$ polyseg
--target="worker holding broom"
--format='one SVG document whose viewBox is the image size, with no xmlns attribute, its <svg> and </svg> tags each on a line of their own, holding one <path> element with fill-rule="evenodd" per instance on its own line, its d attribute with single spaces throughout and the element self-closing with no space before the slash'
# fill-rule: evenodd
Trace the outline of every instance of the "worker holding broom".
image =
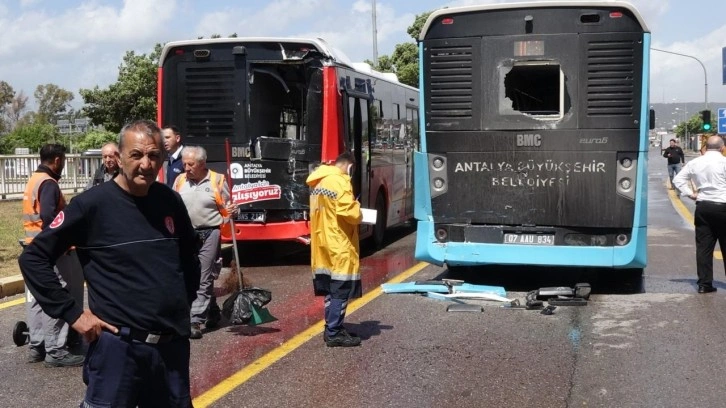
<svg viewBox="0 0 726 408">
<path fill-rule="evenodd" d="M 201 325 L 205 324 L 205 329 L 212 329 L 217 326 L 221 317 L 221 312 L 214 293 L 214 282 L 219 276 L 222 267 L 221 248 L 221 227 L 230 227 L 226 219 L 238 209 L 230 200 L 230 193 L 224 175 L 208 169 L 206 164 L 207 156 L 206 150 L 199 146 L 187 146 L 182 149 L 181 154 L 184 171 L 175 180 L 173 187 L 181 196 L 188 210 L 191 221 L 201 243 L 199 254 L 201 269 L 200 285 L 196 297 L 191 307 L 191 339 L 199 339 L 203 337 Z"/>
</svg>

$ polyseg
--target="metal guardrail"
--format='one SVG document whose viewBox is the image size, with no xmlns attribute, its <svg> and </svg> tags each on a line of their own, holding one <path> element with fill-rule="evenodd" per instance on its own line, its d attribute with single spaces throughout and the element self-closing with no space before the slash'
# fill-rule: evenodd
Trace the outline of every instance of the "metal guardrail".
<svg viewBox="0 0 726 408">
<path fill-rule="evenodd" d="M 40 163 L 39 155 L 0 155 L 0 200 L 15 199 L 21 199 L 30 176 L 37 168 Z M 98 155 L 76 154 L 66 154 L 66 163 L 59 184 L 64 193 L 82 192 L 92 178 L 95 172 L 101 164 L 100 152 Z"/>
</svg>

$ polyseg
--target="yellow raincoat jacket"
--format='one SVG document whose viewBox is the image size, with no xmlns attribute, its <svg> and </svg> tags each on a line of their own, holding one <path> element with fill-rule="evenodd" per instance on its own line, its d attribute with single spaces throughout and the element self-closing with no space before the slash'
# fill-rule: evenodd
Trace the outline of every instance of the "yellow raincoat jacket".
<svg viewBox="0 0 726 408">
<path fill-rule="evenodd" d="M 350 177 L 334 165 L 321 165 L 308 177 L 306 182 L 311 189 L 310 201 L 311 257 L 311 265 L 314 276 L 315 295 L 330 295 L 335 298 L 342 299 L 360 297 L 362 292 L 359 268 L 359 225 L 362 219 L 362 214 L 359 202 L 354 198 Z"/>
</svg>

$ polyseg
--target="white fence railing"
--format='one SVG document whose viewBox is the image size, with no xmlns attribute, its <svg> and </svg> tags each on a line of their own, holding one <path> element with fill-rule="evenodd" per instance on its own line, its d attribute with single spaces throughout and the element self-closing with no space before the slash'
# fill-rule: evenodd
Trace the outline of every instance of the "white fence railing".
<svg viewBox="0 0 726 408">
<path fill-rule="evenodd" d="M 21 199 L 30 176 L 37 168 L 40 162 L 39 155 L 0 155 L 0 199 Z M 101 158 L 100 154 L 89 155 L 85 154 L 66 154 L 66 164 L 59 182 L 61 188 L 65 193 L 82 191 L 89 182 L 98 168 L 101 164 Z"/>
</svg>

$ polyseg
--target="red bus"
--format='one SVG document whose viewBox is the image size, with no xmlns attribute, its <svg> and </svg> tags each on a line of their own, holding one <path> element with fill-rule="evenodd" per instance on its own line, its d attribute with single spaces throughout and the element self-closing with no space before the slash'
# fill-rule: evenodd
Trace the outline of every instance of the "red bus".
<svg viewBox="0 0 726 408">
<path fill-rule="evenodd" d="M 276 38 L 221 38 L 171 42 L 166 44 L 160 58 L 158 73 L 158 124 L 178 126 L 186 145 L 201 145 L 208 151 L 208 168 L 226 173 L 225 140 L 230 141 L 232 161 L 230 167 L 233 201 L 241 207 L 234 228 L 237 240 L 290 240 L 309 243 L 309 190 L 304 181 L 317 164 L 331 162 L 343 151 L 353 151 L 359 164 L 353 178 L 354 190 L 364 208 L 378 209 L 377 224 L 361 226 L 361 237 L 372 237 L 377 246 L 382 245 L 386 228 L 403 223 L 413 218 L 412 156 L 419 148 L 418 89 L 399 83 L 395 75 L 374 71 L 367 64 L 351 63 L 345 55 L 331 47 L 322 39 Z"/>
</svg>

